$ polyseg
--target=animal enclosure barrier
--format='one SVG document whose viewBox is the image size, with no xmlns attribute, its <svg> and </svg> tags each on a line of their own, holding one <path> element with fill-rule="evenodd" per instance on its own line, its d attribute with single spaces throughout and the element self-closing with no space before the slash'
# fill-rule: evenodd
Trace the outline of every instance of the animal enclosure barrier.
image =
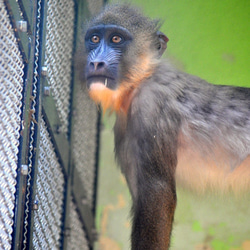
<svg viewBox="0 0 250 250">
<path fill-rule="evenodd" d="M 0 249 L 92 249 L 96 235 L 94 222 L 99 138 L 99 116 L 94 105 L 89 99 L 84 87 L 78 82 L 73 65 L 74 52 L 83 20 L 87 18 L 90 12 L 87 1 L 59 0 L 18 1 L 10 0 L 0 0 L 0 154 Z"/>
</svg>

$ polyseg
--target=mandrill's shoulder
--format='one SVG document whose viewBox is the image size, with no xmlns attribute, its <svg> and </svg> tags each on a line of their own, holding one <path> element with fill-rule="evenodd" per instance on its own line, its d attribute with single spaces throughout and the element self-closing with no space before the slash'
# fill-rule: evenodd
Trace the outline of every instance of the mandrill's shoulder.
<svg viewBox="0 0 250 250">
<path fill-rule="evenodd" d="M 128 119 L 133 122 L 137 122 L 138 127 L 143 127 L 153 129 L 160 129 L 161 126 L 166 127 L 166 117 L 168 117 L 169 123 L 169 127 L 179 127 L 181 120 L 181 115 L 179 111 L 179 105 L 176 103 L 179 102 L 179 98 L 183 93 L 185 82 L 180 80 L 179 74 L 182 74 L 176 70 L 169 64 L 161 63 L 156 67 L 153 75 L 140 84 L 136 90 L 131 103 L 128 115 Z"/>
<path fill-rule="evenodd" d="M 142 82 L 137 88 L 135 92 L 131 106 L 131 112 L 134 113 L 139 111 L 145 113 L 157 114 L 163 110 L 168 109 L 176 107 L 175 102 L 178 101 L 178 97 L 182 95 L 184 90 L 187 86 L 187 82 L 184 78 L 182 73 L 177 70 L 173 67 L 167 62 L 160 62 L 155 68 L 153 74 Z"/>
</svg>

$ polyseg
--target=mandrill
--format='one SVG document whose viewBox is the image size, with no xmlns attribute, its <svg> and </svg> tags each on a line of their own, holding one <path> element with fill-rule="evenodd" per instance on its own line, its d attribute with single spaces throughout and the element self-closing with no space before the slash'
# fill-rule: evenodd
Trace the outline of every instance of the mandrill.
<svg viewBox="0 0 250 250">
<path fill-rule="evenodd" d="M 168 38 L 159 31 L 160 26 L 158 21 L 147 18 L 138 10 L 126 4 L 122 5 L 117 4 L 108 6 L 87 24 L 84 40 L 84 46 L 80 55 L 80 68 L 90 96 L 96 103 L 101 105 L 104 111 L 108 109 L 116 113 L 116 121 L 114 129 L 115 139 L 115 154 L 122 171 L 126 178 L 133 199 L 132 213 L 133 221 L 131 239 L 131 249 L 136 250 L 159 250 L 168 249 L 170 245 L 170 239 L 177 199 L 176 194 L 176 180 L 197 190 L 203 190 L 207 189 L 238 192 L 250 190 L 250 88 L 213 85 L 197 77 L 186 74 L 175 69 L 169 64 L 160 59 L 167 46 Z"/>
</svg>

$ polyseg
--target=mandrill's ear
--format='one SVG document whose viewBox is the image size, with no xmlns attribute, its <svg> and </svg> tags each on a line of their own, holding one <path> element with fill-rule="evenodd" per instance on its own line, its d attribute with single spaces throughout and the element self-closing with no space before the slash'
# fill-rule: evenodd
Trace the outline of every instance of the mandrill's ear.
<svg viewBox="0 0 250 250">
<path fill-rule="evenodd" d="M 160 58 L 164 52 L 165 51 L 167 47 L 167 43 L 169 40 L 167 36 L 163 33 L 159 31 L 156 32 L 158 33 L 156 33 L 158 37 L 159 43 L 158 51 L 159 55 Z"/>
</svg>

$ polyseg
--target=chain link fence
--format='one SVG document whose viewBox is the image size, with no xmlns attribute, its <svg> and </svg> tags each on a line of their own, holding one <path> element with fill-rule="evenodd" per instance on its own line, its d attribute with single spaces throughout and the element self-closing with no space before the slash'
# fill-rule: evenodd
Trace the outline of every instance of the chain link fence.
<svg viewBox="0 0 250 250">
<path fill-rule="evenodd" d="M 78 81 L 73 66 L 74 52 L 83 20 L 87 19 L 92 10 L 89 1 L 73 0 L 48 1 L 40 0 L 33 2 L 0 0 L 0 154 L 0 249 L 92 249 L 95 238 L 95 206 L 99 135 L 99 115 L 94 104 L 90 100 L 85 90 Z M 102 1 L 95 0 L 96 6 L 102 6 Z"/>
<path fill-rule="evenodd" d="M 21 123 L 22 94 L 23 86 L 24 64 L 22 58 L 8 13 L 3 1 L 4 0 L 0 0 L 0 108 L 0 167 L 0 249 L 11 249 L 13 227 L 14 221 L 14 212 L 16 185 L 17 168 L 18 162 L 19 143 Z"/>
</svg>

